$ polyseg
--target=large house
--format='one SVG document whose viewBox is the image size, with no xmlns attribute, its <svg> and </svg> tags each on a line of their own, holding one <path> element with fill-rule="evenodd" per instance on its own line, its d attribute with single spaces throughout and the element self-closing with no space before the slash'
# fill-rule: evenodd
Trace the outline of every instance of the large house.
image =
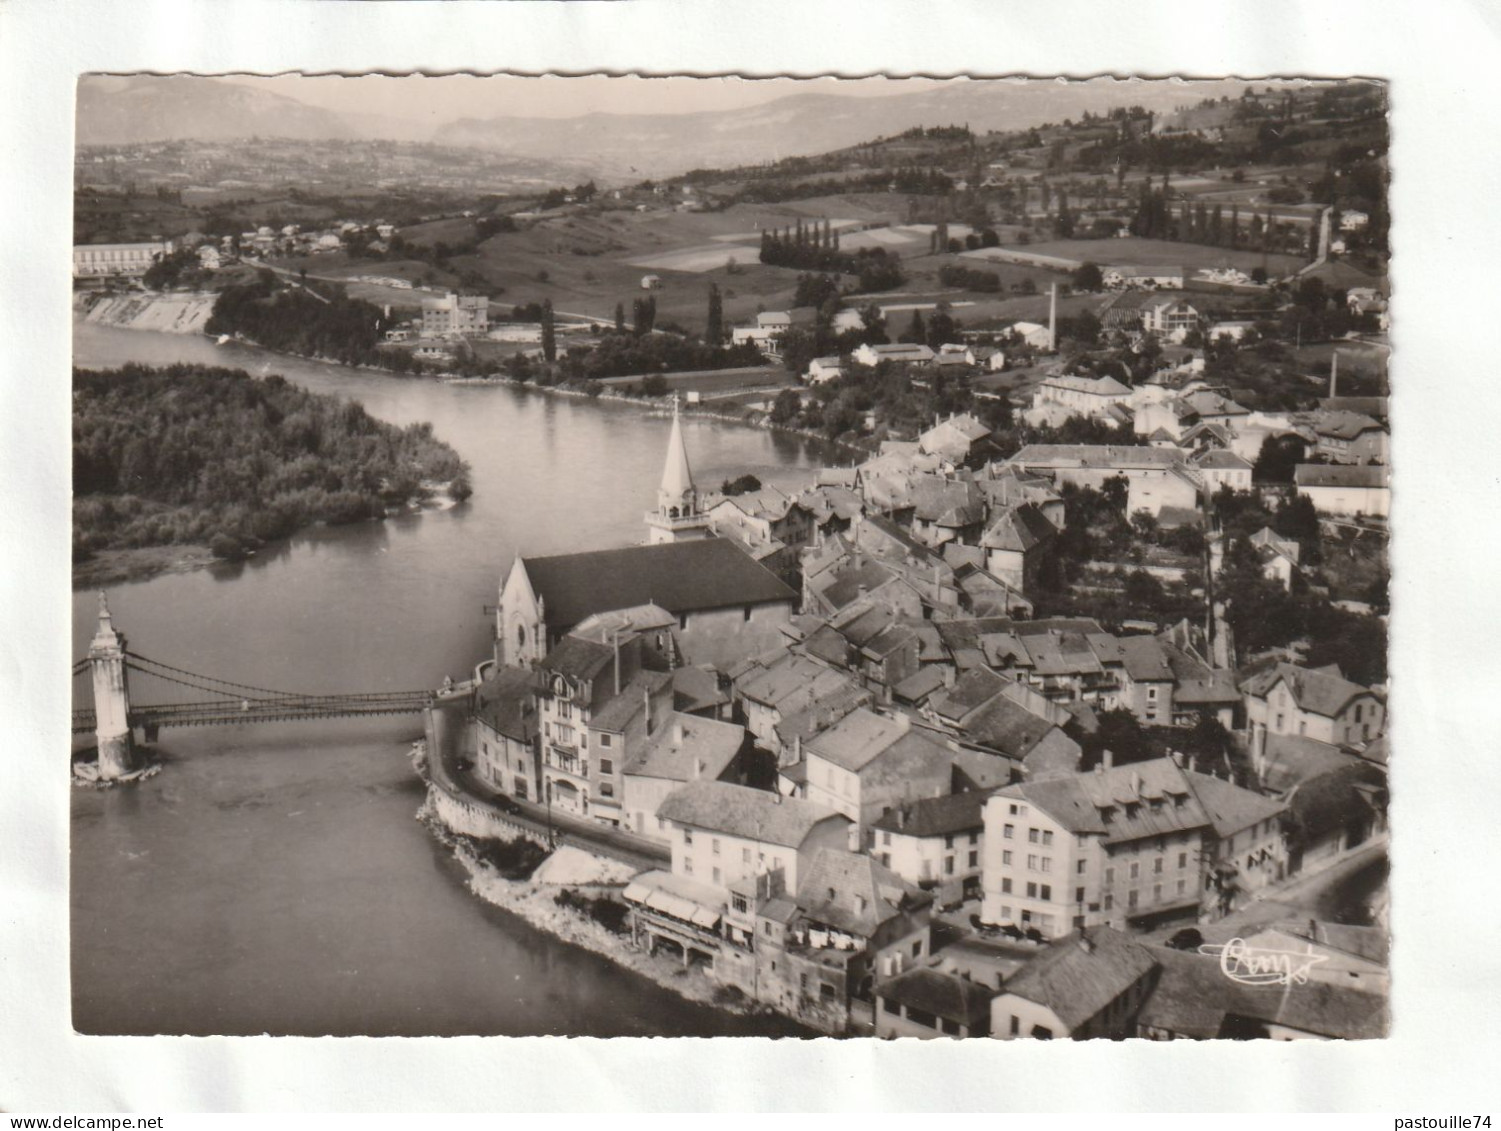
<svg viewBox="0 0 1501 1131">
<path fill-rule="evenodd" d="M 79 278 L 140 277 L 159 259 L 171 253 L 173 249 L 172 242 L 155 241 L 136 243 L 76 245 L 73 250 L 73 276 Z"/>
<path fill-rule="evenodd" d="M 438 338 L 480 336 L 488 331 L 488 300 L 484 295 L 466 296 L 450 292 L 440 298 L 427 298 L 422 301 L 422 328 L 424 336 Z"/>
<path fill-rule="evenodd" d="M 1109 478 L 1124 477 L 1128 484 L 1128 514 L 1143 510 L 1156 517 L 1166 508 L 1197 508 L 1202 480 L 1185 464 L 1184 453 L 1176 448 L 1160 448 L 1140 445 L 1028 444 L 1009 461 L 1010 466 L 1030 473 L 1047 475 L 1059 489 L 1067 484 L 1099 490 Z"/>
<path fill-rule="evenodd" d="M 693 781 L 733 781 L 738 771 L 739 757 L 747 739 L 743 726 L 676 712 L 655 733 L 638 744 L 623 767 L 622 824 L 636 834 L 665 842 L 671 841 L 665 818 L 659 816 L 660 805 L 679 787 Z"/>
<path fill-rule="evenodd" d="M 806 744 L 803 794 L 808 800 L 841 812 L 851 820 L 852 850 L 867 847 L 874 822 L 886 811 L 904 802 L 947 795 L 951 790 L 954 751 L 929 732 L 912 725 L 908 715 L 883 716 L 863 707 L 848 714 Z"/>
<path fill-rule="evenodd" d="M 1343 678 L 1335 669 L 1308 669 L 1281 662 L 1273 668 L 1248 679 L 1241 686 L 1245 701 L 1253 753 L 1263 747 L 1266 735 L 1297 735 L 1336 745 L 1361 745 L 1378 737 L 1383 731 L 1385 711 L 1383 700 L 1370 689 Z"/>
<path fill-rule="evenodd" d="M 992 1001 L 991 1035 L 1001 1039 L 1033 1038 L 1046 1039 L 1122 1038 L 1131 1035 L 1136 1018 L 1155 985 L 1159 969 L 1150 949 L 1118 931 L 1096 925 L 1059 940 L 1020 970 Z"/>
<path fill-rule="evenodd" d="M 1298 464 L 1294 472 L 1294 480 L 1299 494 L 1310 499 L 1317 511 L 1324 514 L 1386 518 L 1390 509 L 1390 471 L 1385 465 L 1334 465 Z"/>
<path fill-rule="evenodd" d="M 902 343 L 879 345 L 873 345 L 866 343 L 856 348 L 851 354 L 852 360 L 860 364 L 873 367 L 885 362 L 919 363 L 925 364 L 934 360 L 934 351 L 926 345 Z"/>
<path fill-rule="evenodd" d="M 1237 899 L 1286 874 L 1286 854 L 1281 831 L 1282 803 L 1189 770 L 1166 758 L 1152 761 L 1007 786 L 987 800 L 982 873 L 982 920 L 1022 926 L 1056 938 L 1078 928 L 1100 924 L 1139 927 L 1228 911 Z"/>
<path fill-rule="evenodd" d="M 981 846 L 984 833 L 984 806 L 990 791 L 974 790 L 899 804 L 873 822 L 873 842 L 870 852 L 905 880 L 925 889 L 935 889 L 941 905 L 955 904 L 979 894 L 981 867 Z"/>
</svg>

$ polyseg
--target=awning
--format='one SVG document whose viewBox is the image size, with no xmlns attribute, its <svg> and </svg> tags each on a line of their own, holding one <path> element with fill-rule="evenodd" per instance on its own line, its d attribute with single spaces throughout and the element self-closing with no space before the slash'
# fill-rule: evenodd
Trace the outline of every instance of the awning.
<svg viewBox="0 0 1501 1131">
<path fill-rule="evenodd" d="M 719 923 L 722 916 L 721 905 L 693 898 L 682 890 L 672 891 L 669 887 L 687 888 L 692 882 L 661 871 L 654 871 L 634 879 L 623 892 L 624 899 L 671 917 L 710 931 Z M 693 884 L 695 888 L 704 886 Z"/>
</svg>

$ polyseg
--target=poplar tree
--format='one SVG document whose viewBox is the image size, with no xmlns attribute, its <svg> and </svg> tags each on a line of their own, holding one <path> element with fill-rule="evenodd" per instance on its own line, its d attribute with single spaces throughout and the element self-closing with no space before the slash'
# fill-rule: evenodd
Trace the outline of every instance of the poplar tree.
<svg viewBox="0 0 1501 1131">
<path fill-rule="evenodd" d="M 625 316 L 623 302 L 618 302 L 615 311 L 615 329 L 617 333 L 623 333 L 625 329 Z"/>
<path fill-rule="evenodd" d="M 541 330 L 541 344 L 545 359 L 550 363 L 556 360 L 556 345 L 554 323 L 553 307 L 550 299 L 545 299 L 542 307 Z"/>
<path fill-rule="evenodd" d="M 711 282 L 708 297 L 707 325 L 705 339 L 707 345 L 717 348 L 722 344 L 724 337 L 722 298 L 717 284 Z"/>
</svg>

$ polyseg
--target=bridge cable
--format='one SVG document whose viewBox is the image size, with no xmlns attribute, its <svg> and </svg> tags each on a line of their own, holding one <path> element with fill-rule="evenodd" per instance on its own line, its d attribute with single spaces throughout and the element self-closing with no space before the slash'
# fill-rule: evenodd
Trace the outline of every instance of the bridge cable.
<svg viewBox="0 0 1501 1131">
<path fill-rule="evenodd" d="M 125 654 L 132 659 L 158 667 L 182 675 L 222 685 L 242 691 L 254 691 L 275 696 L 307 697 L 300 693 L 249 685 L 189 671 L 148 658 L 128 650 Z M 148 672 L 145 674 L 160 674 Z M 165 676 L 159 678 L 171 678 Z"/>
<path fill-rule="evenodd" d="M 129 669 L 145 675 L 221 697 L 227 700 L 248 698 L 240 691 L 230 691 L 204 683 L 173 676 L 134 664 L 126 664 Z M 286 702 L 305 698 L 286 693 L 277 693 L 269 697 L 258 695 L 251 697 L 257 702 Z"/>
</svg>

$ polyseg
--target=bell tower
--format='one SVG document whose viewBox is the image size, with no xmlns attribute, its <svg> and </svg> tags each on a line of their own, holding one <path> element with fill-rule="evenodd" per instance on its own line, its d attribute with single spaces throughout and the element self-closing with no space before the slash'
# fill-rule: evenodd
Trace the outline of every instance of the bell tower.
<svg viewBox="0 0 1501 1131">
<path fill-rule="evenodd" d="M 676 395 L 674 395 L 672 425 L 662 479 L 658 490 L 657 507 L 646 515 L 650 545 L 704 538 L 710 535 L 709 520 L 702 510 L 700 498 L 694 483 L 683 439 Z"/>
</svg>

